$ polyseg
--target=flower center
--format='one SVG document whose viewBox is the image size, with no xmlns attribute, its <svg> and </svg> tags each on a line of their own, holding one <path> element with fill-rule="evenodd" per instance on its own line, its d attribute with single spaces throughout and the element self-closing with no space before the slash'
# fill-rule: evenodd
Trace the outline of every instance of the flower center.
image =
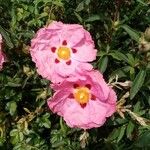
<svg viewBox="0 0 150 150">
<path fill-rule="evenodd" d="M 85 104 L 89 101 L 90 97 L 90 92 L 88 88 L 86 87 L 79 87 L 75 89 L 74 96 L 75 100 L 81 104 Z"/>
<path fill-rule="evenodd" d="M 67 47 L 59 47 L 57 53 L 57 54 L 60 59 L 67 60 L 70 58 L 71 52 L 70 54 L 70 49 Z"/>
</svg>

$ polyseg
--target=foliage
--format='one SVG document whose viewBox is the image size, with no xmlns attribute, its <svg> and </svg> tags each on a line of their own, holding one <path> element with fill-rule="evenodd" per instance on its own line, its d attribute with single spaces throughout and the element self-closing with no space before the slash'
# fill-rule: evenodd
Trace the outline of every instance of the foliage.
<svg viewBox="0 0 150 150">
<path fill-rule="evenodd" d="M 148 150 L 150 147 L 150 120 L 150 97 L 149 93 L 150 87 L 150 60 L 148 52 L 143 52 L 141 46 L 144 43 L 140 42 L 144 35 L 144 31 L 150 26 L 150 3 L 146 0 L 67 0 L 0 0 L 0 32 L 4 38 L 4 50 L 7 56 L 7 61 L 4 66 L 4 68 L 0 73 L 0 149 L 5 150 L 26 150 L 24 149 L 33 150 L 78 150 L 82 149 L 105 150 L 122 150 L 139 149 Z M 108 119 L 104 126 L 84 132 L 79 129 L 71 129 L 67 127 L 61 118 L 51 113 L 47 106 L 46 101 L 51 95 L 53 91 L 49 88 L 49 81 L 43 79 L 37 74 L 35 66 L 31 59 L 29 52 L 30 41 L 38 29 L 43 26 L 49 24 L 52 20 L 59 20 L 68 23 L 75 23 L 82 24 L 92 35 L 98 50 L 97 60 L 93 64 L 95 68 L 101 70 L 108 82 L 114 86 L 118 97 L 118 102 L 117 111 L 114 116 Z M 125 84 L 128 80 L 133 84 Z"/>
</svg>

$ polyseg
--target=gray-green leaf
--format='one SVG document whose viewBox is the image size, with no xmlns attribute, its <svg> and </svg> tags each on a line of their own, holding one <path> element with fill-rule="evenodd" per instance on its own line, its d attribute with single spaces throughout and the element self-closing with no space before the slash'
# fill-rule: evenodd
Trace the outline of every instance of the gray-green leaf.
<svg viewBox="0 0 150 150">
<path fill-rule="evenodd" d="M 130 90 L 130 99 L 133 99 L 138 92 L 142 86 L 144 82 L 146 75 L 146 71 L 145 70 L 141 70 L 137 75 L 133 82 L 132 86 Z"/>
<path fill-rule="evenodd" d="M 123 25 L 119 26 L 121 27 L 128 33 L 131 38 L 137 42 L 139 42 L 140 36 L 140 34 L 136 31 L 127 25 Z"/>
<path fill-rule="evenodd" d="M 13 43 L 12 43 L 8 34 L 0 25 L 0 32 L 5 40 L 6 43 L 8 47 L 13 48 Z"/>
<path fill-rule="evenodd" d="M 98 66 L 98 67 L 102 73 L 104 73 L 107 67 L 108 61 L 108 56 L 103 56 L 100 60 Z"/>
</svg>

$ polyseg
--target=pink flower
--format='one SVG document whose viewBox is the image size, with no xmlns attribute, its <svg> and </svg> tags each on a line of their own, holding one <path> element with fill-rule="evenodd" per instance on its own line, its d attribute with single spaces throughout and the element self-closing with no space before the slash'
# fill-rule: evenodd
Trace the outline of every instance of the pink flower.
<svg viewBox="0 0 150 150">
<path fill-rule="evenodd" d="M 90 71 L 85 71 L 81 72 L 81 71 L 73 77 L 66 78 L 62 83 L 58 84 L 53 84 L 52 87 L 55 91 L 55 93 L 53 97 L 49 99 L 48 100 L 48 105 L 51 110 L 64 118 L 68 126 L 72 127 L 76 127 L 86 129 L 88 129 L 102 126 L 105 122 L 107 117 L 111 116 L 116 110 L 116 100 L 117 98 L 115 93 L 112 88 L 107 85 L 103 78 L 102 74 L 97 71 L 94 70 Z"/>
<path fill-rule="evenodd" d="M 3 64 L 5 61 L 5 56 L 3 52 L 2 51 L 2 37 L 0 33 L 0 71 L 2 69 L 3 65 Z"/>
<path fill-rule="evenodd" d="M 97 51 L 94 47 L 94 43 L 88 31 L 85 30 L 81 25 L 75 24 L 64 24 L 60 22 L 53 21 L 50 25 L 39 30 L 34 38 L 31 42 L 31 47 L 30 51 L 31 53 L 32 59 L 36 64 L 37 70 L 39 74 L 55 83 L 57 82 L 57 83 L 61 81 L 66 77 L 74 73 L 76 69 L 76 68 L 80 67 L 81 64 L 84 64 L 84 67 L 88 70 L 92 69 L 92 65 L 88 63 L 94 60 L 95 60 Z"/>
</svg>

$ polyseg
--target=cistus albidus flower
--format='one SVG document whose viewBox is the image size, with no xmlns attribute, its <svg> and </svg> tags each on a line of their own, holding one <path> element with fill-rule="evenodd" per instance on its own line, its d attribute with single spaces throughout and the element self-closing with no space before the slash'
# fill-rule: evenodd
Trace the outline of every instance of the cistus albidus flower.
<svg viewBox="0 0 150 150">
<path fill-rule="evenodd" d="M 73 77 L 66 78 L 62 83 L 58 84 L 53 84 L 52 87 L 53 88 L 55 92 L 53 97 L 48 99 L 48 105 L 52 112 L 56 113 L 64 118 L 68 126 L 73 127 L 81 128 L 84 129 L 88 129 L 102 126 L 105 122 L 107 117 L 111 116 L 116 110 L 116 95 L 113 89 L 106 84 L 101 73 L 95 70 L 89 71 L 85 71 L 83 70 L 79 72 Z"/>
<path fill-rule="evenodd" d="M 94 47 L 94 43 L 89 32 L 84 29 L 81 25 L 75 24 L 64 24 L 60 22 L 53 21 L 51 24 L 45 27 L 40 29 L 32 40 L 31 42 L 31 46 L 30 50 L 32 58 L 36 65 L 38 73 L 43 77 L 48 79 L 55 83 L 62 81 L 62 80 L 75 72 L 76 68 L 79 68 L 81 64 L 84 64 L 84 69 L 85 67 L 88 71 L 92 69 L 92 65 L 88 63 L 94 60 L 95 60 L 97 51 Z"/>
<path fill-rule="evenodd" d="M 0 33 L 0 71 L 2 69 L 3 65 L 3 64 L 5 61 L 5 56 L 3 52 L 2 51 L 2 37 Z"/>
</svg>

